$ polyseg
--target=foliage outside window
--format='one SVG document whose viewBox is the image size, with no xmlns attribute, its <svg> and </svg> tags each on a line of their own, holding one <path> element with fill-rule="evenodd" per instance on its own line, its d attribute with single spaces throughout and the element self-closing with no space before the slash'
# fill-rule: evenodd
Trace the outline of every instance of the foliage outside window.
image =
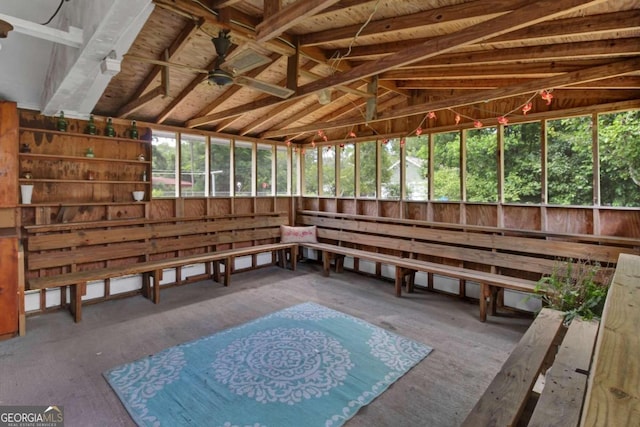
<svg viewBox="0 0 640 427">
<path fill-rule="evenodd" d="M 287 147 L 283 146 L 276 146 L 276 194 L 280 196 L 284 196 L 289 194 L 288 183 L 288 177 L 290 174 L 288 156 L 289 151 Z"/>
<path fill-rule="evenodd" d="M 201 197 L 205 196 L 205 186 L 206 174 L 205 170 L 206 146 L 206 136 L 198 135 L 180 134 L 180 195 L 183 197 Z"/>
<path fill-rule="evenodd" d="M 336 192 L 336 169 L 335 146 L 325 146 L 320 149 L 322 153 L 322 191 L 321 195 L 326 196 L 335 196 Z"/>
<path fill-rule="evenodd" d="M 428 136 L 420 136 L 406 137 L 405 150 L 405 198 L 408 200 L 428 200 L 428 193 L 429 181 L 428 177 L 429 167 L 428 161 L 429 149 L 429 143 Z"/>
<path fill-rule="evenodd" d="M 230 154 L 231 140 L 211 137 L 210 142 L 211 146 L 210 151 L 210 177 L 211 181 L 210 186 L 211 196 L 216 197 L 224 196 L 227 197 L 231 195 L 230 191 L 231 175 L 231 159 Z"/>
<path fill-rule="evenodd" d="M 486 128 L 468 130 L 466 134 L 466 152 L 467 158 L 466 167 L 467 171 L 466 184 L 466 200 L 472 202 L 495 202 L 498 200 L 497 149 L 497 127 L 488 127 Z"/>
<path fill-rule="evenodd" d="M 434 135 L 434 192 L 433 199 L 441 201 L 457 201 L 461 198 L 460 175 L 460 136 L 459 132 L 449 132 Z"/>
<path fill-rule="evenodd" d="M 252 196 L 252 183 L 254 182 L 253 175 L 252 161 L 253 143 L 242 141 L 235 141 L 234 152 L 234 168 L 235 174 L 234 179 L 235 185 L 234 194 L 237 196 Z"/>
<path fill-rule="evenodd" d="M 380 177 L 381 181 L 381 198 L 386 199 L 399 199 L 401 196 L 400 179 L 401 159 L 400 157 L 401 151 L 400 139 L 393 139 L 385 143 L 381 143 L 380 147 L 381 165 Z"/>
<path fill-rule="evenodd" d="M 172 132 L 154 131 L 152 139 L 152 197 L 177 197 L 176 184 L 176 155 L 177 141 L 176 134 Z"/>
<path fill-rule="evenodd" d="M 511 125 L 504 128 L 504 173 L 505 177 L 503 190 L 505 203 L 523 203 L 538 204 L 542 201 L 541 178 L 542 165 L 541 160 L 541 122 L 536 122 Z"/>
<path fill-rule="evenodd" d="M 600 180 L 601 204 L 608 206 L 621 206 L 636 207 L 640 206 L 640 110 L 599 115 L 598 120 L 598 134 L 600 158 Z"/>
<path fill-rule="evenodd" d="M 593 166 L 591 116 L 579 117 L 547 121 L 548 179 L 548 198 L 550 204 L 565 205 L 593 205 Z"/>
<path fill-rule="evenodd" d="M 360 192 L 359 197 L 368 198 L 375 198 L 377 193 L 377 176 L 376 172 L 377 164 L 376 153 L 377 141 L 358 143 L 357 147 L 359 151 L 359 161 L 360 163 L 358 169 L 360 174 L 359 181 Z"/>
<path fill-rule="evenodd" d="M 304 152 L 304 178 L 305 182 L 304 191 L 304 196 L 318 196 L 318 148 L 314 148 L 308 147 Z"/>
<path fill-rule="evenodd" d="M 257 172 L 256 191 L 258 196 L 270 196 L 274 194 L 273 181 L 273 146 L 265 144 L 257 144 Z"/>
<path fill-rule="evenodd" d="M 347 144 L 340 148 L 340 172 L 339 176 L 340 182 L 340 192 L 339 197 L 355 197 L 355 144 Z"/>
</svg>

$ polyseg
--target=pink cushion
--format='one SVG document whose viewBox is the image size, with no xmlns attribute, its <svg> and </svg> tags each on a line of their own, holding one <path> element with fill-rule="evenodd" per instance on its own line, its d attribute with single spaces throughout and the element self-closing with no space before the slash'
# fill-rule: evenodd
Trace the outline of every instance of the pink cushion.
<svg viewBox="0 0 640 427">
<path fill-rule="evenodd" d="M 316 226 L 298 226 L 300 227 L 293 226 L 289 226 L 281 225 L 281 242 L 286 243 L 313 243 L 317 242 L 316 233 Z"/>
</svg>

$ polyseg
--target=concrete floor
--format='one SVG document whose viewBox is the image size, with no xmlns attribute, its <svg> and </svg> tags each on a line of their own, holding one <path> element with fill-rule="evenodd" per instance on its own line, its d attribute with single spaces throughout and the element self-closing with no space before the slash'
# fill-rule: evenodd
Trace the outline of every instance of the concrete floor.
<svg viewBox="0 0 640 427">
<path fill-rule="evenodd" d="M 27 318 L 27 336 L 0 342 L 0 405 L 64 405 L 66 426 L 134 426 L 128 414 L 101 374 L 105 370 L 180 343 L 202 337 L 304 301 L 312 301 L 363 319 L 431 346 L 435 349 L 431 354 L 347 423 L 348 427 L 457 426 L 462 422 L 531 322 L 529 318 L 505 316 L 492 317 L 485 323 L 478 322 L 478 305 L 449 296 L 423 291 L 397 298 L 393 296 L 393 284 L 351 273 L 322 277 L 316 264 L 301 263 L 297 272 L 271 267 L 233 275 L 230 288 L 211 282 L 201 282 L 163 290 L 160 305 L 155 305 L 140 296 L 84 306 L 82 323 L 74 324 L 68 312 L 63 311 Z"/>
</svg>

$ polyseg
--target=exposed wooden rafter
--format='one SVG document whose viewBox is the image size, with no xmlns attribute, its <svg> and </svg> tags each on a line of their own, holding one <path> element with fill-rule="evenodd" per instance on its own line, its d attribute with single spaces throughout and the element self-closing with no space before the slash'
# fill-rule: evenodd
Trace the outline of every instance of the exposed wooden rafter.
<svg viewBox="0 0 640 427">
<path fill-rule="evenodd" d="M 256 28 L 256 42 L 264 42 L 273 39 L 299 23 L 308 17 L 317 13 L 338 2 L 340 0 L 299 0 L 281 9 L 269 16 L 265 16 L 265 18 Z"/>
</svg>

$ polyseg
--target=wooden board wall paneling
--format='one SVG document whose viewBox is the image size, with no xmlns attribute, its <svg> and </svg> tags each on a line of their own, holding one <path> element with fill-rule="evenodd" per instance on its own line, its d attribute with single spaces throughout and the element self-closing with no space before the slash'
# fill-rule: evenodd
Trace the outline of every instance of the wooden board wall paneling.
<svg viewBox="0 0 640 427">
<path fill-rule="evenodd" d="M 356 203 L 355 199 L 339 199 L 338 201 L 338 205 L 337 210 L 339 213 L 352 214 L 356 214 Z"/>
<path fill-rule="evenodd" d="M 216 216 L 227 215 L 231 213 L 231 209 L 232 199 L 230 198 L 208 198 L 208 215 L 212 216 Z"/>
<path fill-rule="evenodd" d="M 428 204 L 425 202 L 421 203 L 417 202 L 406 202 L 406 218 L 408 219 L 423 220 L 427 221 L 427 210 Z"/>
<path fill-rule="evenodd" d="M 262 213 L 274 212 L 274 197 L 257 197 L 255 200 L 255 212 Z"/>
<path fill-rule="evenodd" d="M 279 212 L 287 212 L 291 215 L 291 198 L 289 197 L 277 197 L 275 200 L 275 206 L 274 211 Z"/>
<path fill-rule="evenodd" d="M 539 206 L 531 205 L 533 206 L 515 206 L 503 205 L 502 209 L 503 215 L 504 227 L 509 228 L 527 230 L 534 230 L 538 231 L 541 230 L 541 214 Z"/>
<path fill-rule="evenodd" d="M 233 203 L 234 209 L 232 213 L 235 214 L 246 214 L 254 212 L 254 202 L 253 198 L 248 198 L 238 197 L 233 199 Z"/>
<path fill-rule="evenodd" d="M 547 207 L 547 229 L 544 231 L 553 232 L 570 233 L 593 234 L 593 210 L 586 208 L 578 209 L 580 208 L 561 207 Z"/>
<path fill-rule="evenodd" d="M 329 212 L 337 212 L 337 203 L 336 199 L 332 198 L 322 198 L 318 201 L 320 201 L 320 208 L 322 211 Z"/>
<path fill-rule="evenodd" d="M 374 216 L 378 216 L 378 202 L 375 200 L 358 200 L 358 205 L 357 214 L 362 215 Z"/>
<path fill-rule="evenodd" d="M 452 223 L 456 224 L 459 223 L 460 213 L 460 205 L 457 203 L 433 203 L 433 221 L 438 222 L 443 222 Z"/>
<path fill-rule="evenodd" d="M 184 216 L 188 217 L 205 216 L 206 214 L 206 199 L 202 198 L 184 198 Z"/>
<path fill-rule="evenodd" d="M 150 212 L 150 218 L 153 219 L 170 218 L 176 216 L 175 199 L 152 199 L 150 203 L 151 203 Z"/>
<path fill-rule="evenodd" d="M 492 226 L 494 227 L 498 225 L 497 209 L 497 205 L 478 205 L 468 204 L 465 206 L 466 224 L 484 226 Z"/>
<path fill-rule="evenodd" d="M 401 211 L 401 201 L 380 201 L 379 206 L 379 215 L 383 217 L 398 218 L 402 218 Z"/>
<path fill-rule="evenodd" d="M 17 180 L 18 172 L 17 165 L 18 147 L 19 143 L 18 136 L 18 113 L 16 103 L 4 101 L 0 103 L 0 207 L 6 207 L 11 208 L 16 206 L 18 202 L 18 191 Z"/>
<path fill-rule="evenodd" d="M 19 308 L 18 293 L 18 267 L 18 241 L 17 237 L 0 237 L 0 271 L 2 271 L 0 278 L 0 337 L 5 336 L 14 336 L 18 331 L 19 326 L 18 321 Z"/>
<path fill-rule="evenodd" d="M 605 235 L 618 236 L 625 237 L 640 238 L 640 211 L 636 210 L 626 210 L 604 209 L 600 209 L 599 213 L 600 217 L 600 234 Z"/>
</svg>

